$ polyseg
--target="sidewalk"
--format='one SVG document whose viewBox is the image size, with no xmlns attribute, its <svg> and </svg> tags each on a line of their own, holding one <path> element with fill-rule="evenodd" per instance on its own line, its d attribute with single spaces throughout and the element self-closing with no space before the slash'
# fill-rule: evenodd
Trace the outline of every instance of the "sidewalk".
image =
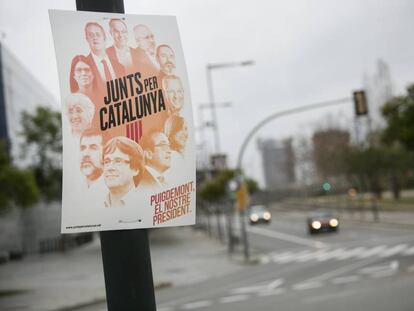
<svg viewBox="0 0 414 311">
<path fill-rule="evenodd" d="M 54 253 L 30 256 L 21 260 L 0 265 L 0 310 L 25 310 L 36 311 L 69 310 L 75 307 L 105 301 L 105 291 L 99 240 L 96 235 L 94 242 L 77 249 L 62 253 Z M 211 278 L 234 272 L 242 268 L 242 264 L 228 259 L 226 245 L 221 245 L 218 241 L 207 238 L 205 233 L 196 231 L 189 227 L 158 229 L 150 231 L 152 265 L 153 267 L 154 282 L 156 289 L 161 287 L 193 284 Z"/>
</svg>

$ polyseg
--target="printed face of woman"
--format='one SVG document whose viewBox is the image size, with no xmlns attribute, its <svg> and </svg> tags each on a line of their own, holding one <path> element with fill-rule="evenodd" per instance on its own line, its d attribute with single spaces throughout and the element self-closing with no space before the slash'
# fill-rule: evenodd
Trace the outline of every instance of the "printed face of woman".
<svg viewBox="0 0 414 311">
<path fill-rule="evenodd" d="M 82 133 L 85 129 L 87 129 L 89 125 L 89 121 L 86 113 L 84 107 L 81 106 L 83 105 L 77 104 L 73 104 L 68 107 L 68 117 L 72 128 L 72 132 L 78 134 Z"/>
<path fill-rule="evenodd" d="M 88 86 L 92 84 L 93 79 L 93 75 L 91 69 L 89 65 L 82 61 L 80 61 L 75 65 L 74 72 L 74 78 L 78 85 L 80 89 L 81 89 Z"/>
</svg>

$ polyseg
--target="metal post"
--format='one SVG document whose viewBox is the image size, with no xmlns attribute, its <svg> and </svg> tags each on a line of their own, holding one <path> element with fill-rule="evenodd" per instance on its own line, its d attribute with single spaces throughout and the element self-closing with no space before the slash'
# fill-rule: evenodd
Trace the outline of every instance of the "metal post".
<svg viewBox="0 0 414 311">
<path fill-rule="evenodd" d="M 241 227 L 241 231 L 243 242 L 244 248 L 243 246 L 244 252 L 244 257 L 247 262 L 249 259 L 249 248 L 248 237 L 246 229 L 245 218 L 245 209 L 240 209 L 239 214 Z"/>
<path fill-rule="evenodd" d="M 147 230 L 142 229 L 138 230 L 127 230 L 105 231 L 100 233 L 102 255 L 107 301 L 108 311 L 117 311 L 121 310 L 126 311 L 138 310 L 155 311 L 156 307 L 153 282 L 151 262 Z M 124 13 L 124 7 L 123 0 L 76 0 L 76 6 L 78 11 L 92 11 L 103 12 Z"/>
<path fill-rule="evenodd" d="M 210 67 L 207 65 L 206 73 L 207 75 L 207 84 L 208 88 L 209 102 L 211 105 L 213 123 L 214 123 L 213 127 L 214 131 L 215 145 L 215 150 L 216 154 L 220 153 L 220 146 L 219 135 L 218 124 L 216 108 L 213 89 L 212 80 L 212 76 Z"/>
</svg>

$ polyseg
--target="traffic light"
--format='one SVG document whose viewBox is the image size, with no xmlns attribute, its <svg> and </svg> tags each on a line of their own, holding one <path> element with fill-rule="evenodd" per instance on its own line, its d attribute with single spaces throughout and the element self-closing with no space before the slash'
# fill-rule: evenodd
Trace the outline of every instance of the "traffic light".
<svg viewBox="0 0 414 311">
<path fill-rule="evenodd" d="M 355 91 L 353 94 L 354 103 L 355 107 L 355 112 L 356 116 L 363 116 L 368 114 L 368 107 L 365 92 L 364 90 L 358 90 L 360 91 Z"/>
<path fill-rule="evenodd" d="M 322 189 L 327 192 L 331 190 L 332 189 L 332 185 L 327 181 L 322 184 Z"/>
</svg>

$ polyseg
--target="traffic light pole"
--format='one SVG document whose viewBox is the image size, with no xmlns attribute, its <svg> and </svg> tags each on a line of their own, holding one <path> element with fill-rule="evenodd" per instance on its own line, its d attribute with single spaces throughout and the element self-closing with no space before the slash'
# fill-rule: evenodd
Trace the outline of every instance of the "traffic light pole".
<svg viewBox="0 0 414 311">
<path fill-rule="evenodd" d="M 270 115 L 260 122 L 248 133 L 243 142 L 240 148 L 237 159 L 237 171 L 238 177 L 237 179 L 240 187 L 244 181 L 244 177 L 242 169 L 242 163 L 244 154 L 247 147 L 249 143 L 253 137 L 263 126 L 276 119 L 285 116 L 302 112 L 321 108 L 334 106 L 342 104 L 349 103 L 353 99 L 346 96 L 346 98 L 337 99 L 308 105 L 279 112 Z M 242 209 L 240 212 L 240 221 L 242 233 L 244 249 L 244 255 L 246 260 L 250 259 L 249 258 L 249 250 L 248 237 L 247 232 L 245 226 L 245 214 Z"/>
<path fill-rule="evenodd" d="M 102 256 L 105 282 L 108 311 L 131 311 L 136 310 L 155 311 L 156 307 L 153 282 L 149 243 L 147 230 L 143 229 L 129 230 L 102 231 L 100 235 Z M 124 13 L 124 7 L 123 0 L 76 0 L 76 8 L 80 11 L 89 11 L 115 13 Z"/>
</svg>

